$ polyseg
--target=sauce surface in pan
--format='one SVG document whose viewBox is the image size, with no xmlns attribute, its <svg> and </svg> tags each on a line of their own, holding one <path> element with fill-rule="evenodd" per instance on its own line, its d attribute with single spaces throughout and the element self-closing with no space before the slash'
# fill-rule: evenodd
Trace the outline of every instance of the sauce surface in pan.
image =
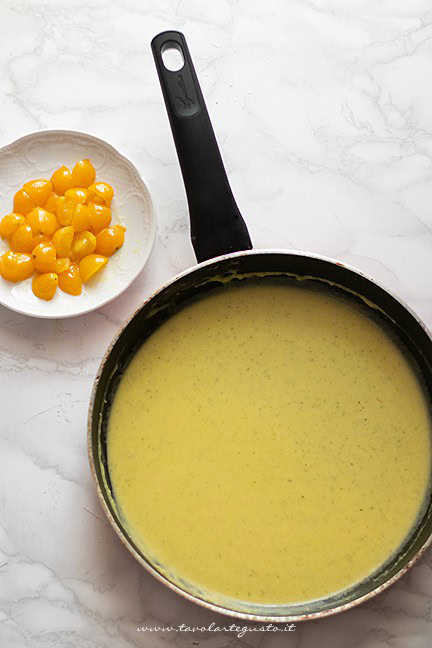
<svg viewBox="0 0 432 648">
<path fill-rule="evenodd" d="M 301 283 L 286 285 L 268 282 L 243 281 L 238 285 L 217 289 L 175 314 L 158 328 L 134 355 L 121 380 L 113 402 L 108 429 L 108 463 L 115 499 L 126 529 L 142 551 L 162 564 L 166 573 L 221 595 L 256 603 L 292 603 L 324 597 L 357 583 L 378 568 L 399 548 L 419 516 L 428 490 L 431 464 L 430 415 L 422 385 L 408 357 L 368 312 L 372 310 L 331 294 L 331 289 L 314 290 Z"/>
</svg>

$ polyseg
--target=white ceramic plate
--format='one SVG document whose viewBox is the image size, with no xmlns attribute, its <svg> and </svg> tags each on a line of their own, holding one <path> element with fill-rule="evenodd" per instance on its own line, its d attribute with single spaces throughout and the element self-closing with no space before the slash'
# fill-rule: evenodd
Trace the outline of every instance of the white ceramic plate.
<svg viewBox="0 0 432 648">
<path fill-rule="evenodd" d="M 55 169 L 64 164 L 71 169 L 79 159 L 90 158 L 96 169 L 96 177 L 113 185 L 115 194 L 112 204 L 113 223 L 121 223 L 127 227 L 124 246 L 109 261 L 106 267 L 90 282 L 84 287 L 81 296 L 71 296 L 58 289 L 53 299 L 48 302 L 34 297 L 31 288 L 31 279 L 16 284 L 8 282 L 0 277 L 0 303 L 17 312 L 41 318 L 62 318 L 80 315 L 99 308 L 122 293 L 142 270 L 150 255 L 154 241 L 156 229 L 155 218 L 150 194 L 134 165 L 113 147 L 100 139 L 78 131 L 48 130 L 27 135 L 0 149 L 0 191 L 1 207 L 0 218 L 13 210 L 13 196 L 25 181 L 41 177 L 49 178 Z M 8 249 L 7 242 L 0 239 L 0 255 Z"/>
</svg>

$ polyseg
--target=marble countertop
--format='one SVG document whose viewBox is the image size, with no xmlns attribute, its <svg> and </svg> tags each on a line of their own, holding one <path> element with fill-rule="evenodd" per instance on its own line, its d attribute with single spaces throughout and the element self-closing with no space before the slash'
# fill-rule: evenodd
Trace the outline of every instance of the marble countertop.
<svg viewBox="0 0 432 648">
<path fill-rule="evenodd" d="M 299 625 L 295 632 L 285 633 L 181 632 L 138 632 L 137 627 L 226 625 L 233 622 L 179 598 L 141 569 L 116 538 L 99 505 L 89 469 L 86 450 L 86 416 L 92 382 L 103 353 L 118 328 L 143 299 L 165 281 L 194 263 L 184 190 L 149 46 L 152 36 L 168 28 L 181 29 L 187 37 L 236 198 L 257 247 L 299 249 L 334 257 L 362 270 L 402 297 L 432 327 L 432 9 L 429 0 L 350 0 L 219 0 L 3 0 L 0 6 L 0 62 L 1 102 L 0 145 L 39 128 L 80 129 L 104 138 L 133 160 L 150 188 L 158 216 L 158 236 L 148 266 L 125 294 L 99 311 L 74 319 L 47 321 L 25 317 L 0 307 L 0 500 L 0 646 L 7 648 L 108 648 L 180 646 L 224 647 L 229 646 L 324 648 L 425 648 L 432 645 L 432 555 L 431 551 L 396 585 L 369 603 L 335 617 Z"/>
</svg>

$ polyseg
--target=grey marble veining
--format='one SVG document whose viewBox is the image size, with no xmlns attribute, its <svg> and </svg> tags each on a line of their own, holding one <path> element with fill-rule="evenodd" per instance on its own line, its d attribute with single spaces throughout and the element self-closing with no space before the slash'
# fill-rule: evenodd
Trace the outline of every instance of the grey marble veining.
<svg viewBox="0 0 432 648">
<path fill-rule="evenodd" d="M 47 128 L 78 128 L 108 140 L 133 160 L 149 185 L 157 210 L 158 234 L 154 252 L 144 272 L 122 296 L 98 312 L 65 321 L 34 320 L 0 307 L 0 646 L 7 648 L 161 648 L 165 646 L 219 648 L 238 646 L 268 648 L 426 648 L 432 645 L 432 553 L 427 554 L 404 578 L 382 596 L 347 613 L 321 621 L 299 625 L 295 633 L 248 633 L 240 639 L 233 633 L 137 632 L 138 626 L 229 624 L 233 622 L 181 599 L 143 571 L 121 545 L 104 518 L 91 478 L 86 455 L 86 415 L 93 377 L 107 345 L 121 323 L 159 285 L 195 262 L 189 239 L 185 194 L 149 46 L 150 39 L 158 32 L 172 27 L 186 34 L 238 203 L 248 224 L 256 247 L 300 249 L 335 257 L 362 270 L 405 299 L 430 327 L 432 323 L 432 6 L 428 0 L 350 0 L 219 0 L 3 0 L 0 4 L 0 85 L 2 89 L 0 145 L 32 131 Z"/>
</svg>

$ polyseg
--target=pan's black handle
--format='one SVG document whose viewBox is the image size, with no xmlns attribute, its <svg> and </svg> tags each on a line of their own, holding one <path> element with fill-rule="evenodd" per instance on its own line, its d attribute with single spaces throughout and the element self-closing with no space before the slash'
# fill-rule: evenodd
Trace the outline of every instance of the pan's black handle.
<svg viewBox="0 0 432 648">
<path fill-rule="evenodd" d="M 213 130 L 184 35 L 176 31 L 166 31 L 156 36 L 151 44 L 181 168 L 187 195 L 190 215 L 192 244 L 198 261 L 202 261 L 216 256 L 234 251 L 252 249 L 252 244 L 248 231 L 234 199 L 226 174 Z M 162 54 L 168 48 L 174 48 L 181 52 L 184 62 L 183 67 L 176 71 L 169 71 L 163 63 Z"/>
</svg>

